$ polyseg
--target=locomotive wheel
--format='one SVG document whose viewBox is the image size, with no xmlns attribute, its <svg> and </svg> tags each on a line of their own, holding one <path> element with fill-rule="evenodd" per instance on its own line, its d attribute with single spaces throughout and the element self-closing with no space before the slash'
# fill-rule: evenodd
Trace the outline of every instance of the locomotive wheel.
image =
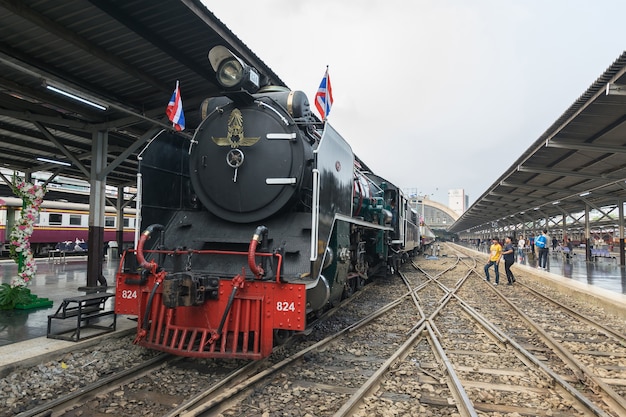
<svg viewBox="0 0 626 417">
<path fill-rule="evenodd" d="M 293 335 L 294 331 L 290 330 L 276 329 L 274 331 L 274 345 L 277 346 L 285 344 Z"/>
</svg>

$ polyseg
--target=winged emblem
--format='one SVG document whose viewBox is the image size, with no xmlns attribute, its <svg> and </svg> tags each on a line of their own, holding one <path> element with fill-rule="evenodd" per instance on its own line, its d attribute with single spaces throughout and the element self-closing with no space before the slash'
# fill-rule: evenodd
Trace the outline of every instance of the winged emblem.
<svg viewBox="0 0 626 417">
<path fill-rule="evenodd" d="M 254 145 L 259 141 L 260 137 L 245 137 L 243 126 L 243 117 L 241 111 L 236 108 L 231 111 L 228 121 L 228 129 L 226 137 L 212 137 L 212 140 L 219 146 L 230 146 L 231 148 L 246 147 Z"/>
</svg>

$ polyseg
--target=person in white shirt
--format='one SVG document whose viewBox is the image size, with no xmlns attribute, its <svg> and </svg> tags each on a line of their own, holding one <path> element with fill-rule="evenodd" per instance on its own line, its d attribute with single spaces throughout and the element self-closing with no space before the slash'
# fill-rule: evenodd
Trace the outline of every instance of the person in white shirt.
<svg viewBox="0 0 626 417">
<path fill-rule="evenodd" d="M 520 236 L 518 243 L 517 249 L 518 255 L 520 259 L 523 258 L 524 254 L 524 250 L 526 241 L 525 240 L 523 236 Z"/>
</svg>

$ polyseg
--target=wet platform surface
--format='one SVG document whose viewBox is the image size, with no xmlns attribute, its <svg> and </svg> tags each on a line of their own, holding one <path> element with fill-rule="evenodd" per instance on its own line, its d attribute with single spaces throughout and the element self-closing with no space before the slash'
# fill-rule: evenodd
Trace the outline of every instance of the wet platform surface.
<svg viewBox="0 0 626 417">
<path fill-rule="evenodd" d="M 598 257 L 595 261 L 589 262 L 585 260 L 585 249 L 575 248 L 572 255 L 568 258 L 558 250 L 554 250 L 550 249 L 547 265 L 546 272 L 558 275 L 579 282 L 620 294 L 626 294 L 626 268 L 619 265 L 619 253 L 611 252 L 609 257 Z M 538 269 L 538 257 L 527 251 L 521 257 L 516 255 L 516 264 Z M 500 275 L 500 279 L 506 281 L 506 276 L 504 273 L 503 261 L 501 261 Z M 483 246 L 479 251 L 485 253 L 489 253 Z M 474 250 L 478 249 L 474 246 L 462 245 Z"/>
<path fill-rule="evenodd" d="M 0 310 L 0 346 L 37 338 L 46 336 L 48 315 L 55 313 L 64 298 L 86 294 L 78 289 L 86 285 L 87 275 L 87 263 L 86 256 L 68 257 L 66 263 L 55 263 L 45 259 L 37 259 L 38 270 L 36 278 L 29 287 L 33 295 L 52 299 L 53 307 L 24 310 Z M 551 252 L 548 259 L 547 272 L 619 294 L 626 294 L 626 275 L 624 267 L 620 267 L 617 258 L 601 258 L 594 262 L 586 262 L 584 251 L 578 248 L 570 259 L 566 259 L 560 252 Z M 12 277 L 17 271 L 17 265 L 11 260 L 0 260 L 1 283 L 10 283 Z M 104 263 L 103 274 L 109 283 L 108 292 L 114 292 L 115 273 L 119 265 L 117 261 Z M 522 257 L 517 259 L 519 265 L 529 268 L 537 268 L 537 257 L 527 253 Z"/>
<path fill-rule="evenodd" d="M 78 289 L 86 286 L 87 278 L 87 256 L 68 257 L 65 263 L 52 262 L 47 259 L 36 259 L 37 265 L 37 275 L 29 287 L 32 294 L 42 298 L 47 298 L 53 301 L 53 306 L 49 307 L 21 310 L 0 310 L 0 346 L 46 336 L 47 331 L 48 315 L 54 314 L 64 298 L 83 295 L 86 293 Z M 17 272 L 17 265 L 11 260 L 2 259 L 0 263 L 1 283 L 10 283 L 12 278 Z M 119 263 L 104 261 L 103 273 L 108 283 L 108 292 L 114 292 L 115 276 Z"/>
</svg>

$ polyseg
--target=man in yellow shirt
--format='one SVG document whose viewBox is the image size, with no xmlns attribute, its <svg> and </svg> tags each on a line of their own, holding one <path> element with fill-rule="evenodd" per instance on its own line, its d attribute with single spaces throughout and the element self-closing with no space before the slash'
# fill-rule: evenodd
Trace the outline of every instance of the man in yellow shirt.
<svg viewBox="0 0 626 417">
<path fill-rule="evenodd" d="M 492 238 L 492 244 L 490 247 L 490 256 L 489 261 L 484 267 L 486 277 L 486 281 L 490 282 L 489 270 L 492 265 L 494 266 L 495 276 L 495 285 L 499 285 L 499 262 L 502 255 L 502 247 L 499 242 L 499 238 Z"/>
</svg>

